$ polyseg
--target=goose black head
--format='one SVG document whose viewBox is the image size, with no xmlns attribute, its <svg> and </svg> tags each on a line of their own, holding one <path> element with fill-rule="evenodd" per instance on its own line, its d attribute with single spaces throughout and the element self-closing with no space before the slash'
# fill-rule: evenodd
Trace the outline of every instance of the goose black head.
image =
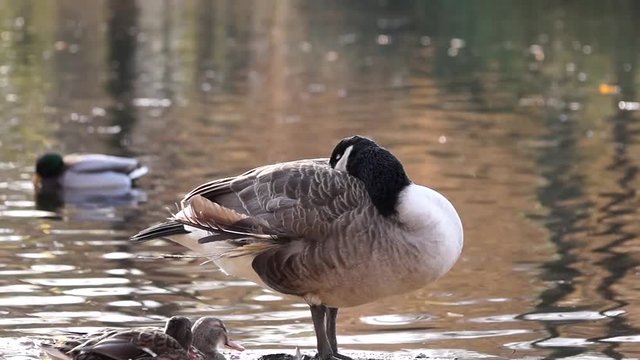
<svg viewBox="0 0 640 360">
<path fill-rule="evenodd" d="M 65 167 L 63 159 L 61 155 L 56 153 L 46 153 L 38 158 L 36 164 L 36 174 L 44 179 L 57 177 L 61 175 L 64 171 Z"/>
<path fill-rule="evenodd" d="M 180 316 L 172 316 L 167 322 L 165 328 L 165 333 L 173 338 L 187 351 L 190 347 L 193 339 L 193 335 L 191 331 L 191 322 L 188 318 Z"/>
<path fill-rule="evenodd" d="M 381 147 L 371 139 L 357 135 L 343 139 L 337 144 L 332 153 L 329 162 L 331 167 L 338 170 L 345 171 L 363 182 L 373 204 L 384 217 L 397 214 L 396 207 L 400 191 L 411 183 L 405 172 L 401 162 L 389 151 Z"/>
<path fill-rule="evenodd" d="M 357 135 L 345 138 L 344 138 L 335 146 L 330 158 L 330 166 L 336 169 L 349 172 L 348 166 L 350 162 L 349 160 L 354 158 L 361 151 L 368 148 L 374 148 L 379 147 L 375 142 L 368 138 Z"/>
</svg>

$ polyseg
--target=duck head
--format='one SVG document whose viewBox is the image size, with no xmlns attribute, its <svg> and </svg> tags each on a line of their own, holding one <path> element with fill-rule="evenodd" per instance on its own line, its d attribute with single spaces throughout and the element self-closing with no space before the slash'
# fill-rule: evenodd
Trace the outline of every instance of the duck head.
<svg viewBox="0 0 640 360">
<path fill-rule="evenodd" d="M 34 186 L 37 192 L 55 192 L 59 190 L 60 183 L 59 185 L 58 178 L 65 172 L 65 166 L 62 155 L 55 153 L 46 153 L 38 158 L 36 162 L 35 174 L 33 180 Z"/>
<path fill-rule="evenodd" d="M 44 179 L 58 177 L 64 172 L 65 166 L 63 158 L 60 154 L 54 153 L 46 153 L 38 158 L 36 162 L 36 174 Z"/>
<path fill-rule="evenodd" d="M 169 335 L 175 339 L 185 350 L 189 350 L 193 339 L 193 335 L 191 329 L 191 322 L 188 318 L 180 316 L 172 316 L 167 322 L 165 326 L 165 333 Z"/>
<path fill-rule="evenodd" d="M 221 358 L 216 355 L 221 355 L 217 352 L 218 346 L 223 346 L 240 351 L 244 350 L 243 346 L 235 342 L 228 337 L 227 329 L 222 321 L 214 317 L 202 317 L 195 322 L 191 330 L 193 334 L 193 339 L 192 346 L 194 347 L 205 355 L 207 359 L 212 359 Z"/>
</svg>

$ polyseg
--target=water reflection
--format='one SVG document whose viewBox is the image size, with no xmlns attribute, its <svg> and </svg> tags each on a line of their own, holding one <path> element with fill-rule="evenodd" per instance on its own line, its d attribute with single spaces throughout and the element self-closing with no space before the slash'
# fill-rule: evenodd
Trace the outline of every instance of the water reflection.
<svg viewBox="0 0 640 360">
<path fill-rule="evenodd" d="M 145 190 L 135 189 L 92 189 L 88 190 L 76 189 L 57 189 L 50 191 L 40 191 L 35 193 L 35 205 L 38 210 L 55 213 L 60 211 L 66 204 L 84 209 L 79 217 L 89 220 L 96 220 L 107 219 L 103 210 L 109 208 L 126 207 L 133 208 L 137 207 L 140 203 L 147 200 L 147 196 Z"/>
<path fill-rule="evenodd" d="M 347 350 L 366 350 L 381 355 L 448 357 L 637 357 L 640 305 L 636 278 L 638 158 L 637 84 L 639 3 L 633 1 L 599 2 L 503 1 L 359 2 L 243 1 L 102 1 L 78 7 L 76 2 L 65 0 L 45 3 L 0 1 L 0 238 L 0 338 L 7 347 L 2 356 L 35 356 L 21 339 L 63 329 L 91 329 L 106 325 L 160 325 L 167 316 L 212 314 L 224 318 L 232 332 L 260 353 L 290 351 L 297 345 L 313 348 L 312 326 L 298 299 L 279 296 L 225 275 L 199 258 L 164 256 L 181 254 L 182 249 L 160 241 L 136 248 L 125 239 L 137 230 L 164 217 L 182 193 L 206 179 L 235 174 L 259 164 L 298 158 L 325 156 L 338 138 L 355 132 L 373 136 L 397 153 L 416 182 L 430 185 L 450 196 L 463 216 L 468 243 L 458 266 L 442 280 L 419 292 L 343 311 L 339 326 Z M 67 152 L 94 152 L 141 157 L 152 172 L 139 183 L 143 196 L 35 197 L 30 179 L 35 157 L 49 148 Z"/>
<path fill-rule="evenodd" d="M 108 63 L 109 74 L 106 89 L 113 99 L 112 105 L 108 108 L 108 117 L 112 119 L 112 125 L 116 130 L 111 138 L 114 148 L 122 148 L 126 151 L 121 155 L 127 156 L 131 155 L 126 150 L 131 143 L 130 136 L 137 120 L 136 111 L 133 101 L 135 94 L 134 85 L 137 77 L 136 62 L 136 52 L 137 46 L 139 9 L 135 1 L 118 0 L 106 2 L 109 17 L 107 29 Z"/>
</svg>

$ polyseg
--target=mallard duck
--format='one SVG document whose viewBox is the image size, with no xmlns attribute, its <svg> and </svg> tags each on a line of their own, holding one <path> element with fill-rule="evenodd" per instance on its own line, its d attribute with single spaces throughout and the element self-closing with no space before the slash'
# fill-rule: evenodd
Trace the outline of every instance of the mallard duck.
<svg viewBox="0 0 640 360">
<path fill-rule="evenodd" d="M 191 330 L 193 334 L 192 346 L 202 353 L 203 360 L 225 360 L 225 356 L 218 352 L 218 346 L 224 346 L 239 351 L 244 351 L 244 347 L 229 338 L 226 327 L 220 319 L 213 317 L 200 317 L 194 324 Z"/>
<path fill-rule="evenodd" d="M 358 305 L 418 289 L 448 272 L 457 260 L 463 247 L 463 230 L 460 218 L 451 203 L 437 191 L 414 183 L 408 178 L 401 163 L 392 153 L 365 137 L 353 136 L 342 140 L 335 146 L 329 159 L 309 159 L 262 166 L 238 176 L 215 180 L 199 186 L 187 194 L 181 202 L 181 210 L 164 223 L 147 228 L 131 238 L 137 242 L 166 237 L 210 258 L 226 273 L 247 279 L 274 291 L 301 297 L 310 307 L 320 359 L 349 358 L 338 353 L 336 334 L 336 320 L 338 308 Z"/>
<path fill-rule="evenodd" d="M 39 157 L 36 163 L 34 183 L 37 191 L 53 191 L 57 189 L 72 190 L 109 190 L 116 191 L 120 189 L 130 189 L 134 181 L 148 172 L 148 168 L 140 164 L 137 159 L 99 154 L 72 154 L 64 156 L 56 153 L 48 153 Z"/>
<path fill-rule="evenodd" d="M 42 349 L 53 359 L 68 360 L 105 360 L 138 359 L 193 360 L 224 360 L 224 356 L 217 352 L 217 345 L 221 344 L 236 350 L 243 351 L 243 347 L 229 338 L 223 322 L 217 318 L 205 317 L 199 319 L 191 328 L 191 322 L 187 317 L 175 316 L 168 320 L 164 330 L 151 327 L 128 329 L 105 329 L 89 334 L 85 334 L 63 340 L 52 346 L 46 346 Z"/>
<path fill-rule="evenodd" d="M 45 352 L 55 359 L 92 360 L 116 360 L 160 358 L 170 360 L 187 360 L 194 357 L 189 353 L 192 340 L 191 322 L 187 317 L 175 316 L 168 320 L 164 330 L 148 327 L 121 330 L 113 329 L 107 329 L 75 339 L 68 340 L 53 346 L 56 351 L 49 351 L 45 348 Z"/>
</svg>

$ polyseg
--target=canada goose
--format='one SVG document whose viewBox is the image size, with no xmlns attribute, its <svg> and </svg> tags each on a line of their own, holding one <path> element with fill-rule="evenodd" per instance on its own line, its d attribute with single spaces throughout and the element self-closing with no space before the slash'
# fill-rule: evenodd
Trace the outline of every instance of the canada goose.
<svg viewBox="0 0 640 360">
<path fill-rule="evenodd" d="M 99 154 L 71 154 L 63 156 L 56 153 L 47 153 L 37 158 L 34 181 L 36 191 L 75 190 L 107 190 L 130 189 L 134 180 L 148 173 L 148 168 L 140 165 L 137 159 Z"/>
<path fill-rule="evenodd" d="M 62 360 L 73 359 L 101 359 L 159 358 L 170 360 L 225 360 L 224 356 L 217 352 L 217 346 L 222 345 L 242 352 L 245 348 L 229 338 L 224 324 L 221 320 L 211 317 L 203 317 L 197 320 L 192 327 L 189 319 L 179 316 L 174 316 L 167 321 L 164 331 L 156 328 L 149 327 L 129 329 L 104 329 L 90 334 L 86 334 L 66 339 L 53 345 L 45 345 L 44 351 L 53 358 Z"/>
<path fill-rule="evenodd" d="M 387 150 L 366 137 L 354 136 L 339 141 L 329 158 L 293 161 L 258 167 L 239 176 L 215 180 L 199 186 L 186 195 L 181 203 L 181 210 L 166 222 L 149 228 L 132 237 L 135 242 L 172 236 L 171 240 L 210 257 L 225 273 L 251 280 L 271 290 L 302 297 L 310 307 L 317 343 L 318 357 L 322 359 L 347 358 L 337 352 L 336 319 L 338 308 L 368 303 L 384 297 L 416 290 L 446 273 L 458 259 L 463 245 L 463 228 L 457 212 L 446 198 L 432 189 L 411 183 L 400 161 Z"/>
</svg>

